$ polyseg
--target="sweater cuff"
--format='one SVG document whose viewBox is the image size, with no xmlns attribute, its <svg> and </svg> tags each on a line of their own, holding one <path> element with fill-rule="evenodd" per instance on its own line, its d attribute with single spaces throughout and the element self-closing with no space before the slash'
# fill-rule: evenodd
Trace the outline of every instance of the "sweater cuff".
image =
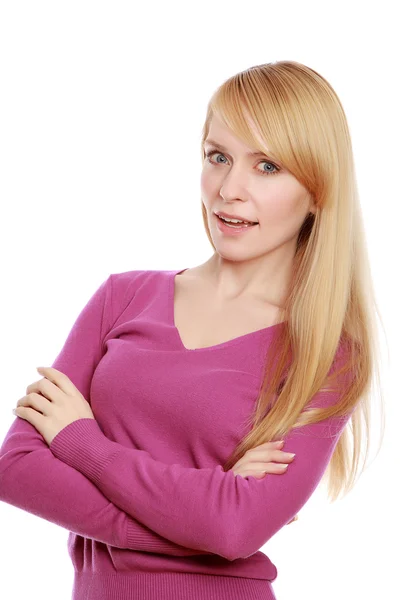
<svg viewBox="0 0 400 600">
<path fill-rule="evenodd" d="M 119 444 L 108 439 L 101 430 L 96 420 L 91 418 L 83 418 L 72 422 L 62 429 L 53 439 L 49 447 L 54 456 L 80 472 L 96 484 L 100 481 L 102 471 L 114 458 L 121 448 Z"/>
</svg>

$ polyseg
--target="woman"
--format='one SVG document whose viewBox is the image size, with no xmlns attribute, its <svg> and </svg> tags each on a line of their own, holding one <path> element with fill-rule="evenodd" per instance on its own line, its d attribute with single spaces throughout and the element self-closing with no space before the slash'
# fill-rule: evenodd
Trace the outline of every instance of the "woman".
<svg viewBox="0 0 400 600">
<path fill-rule="evenodd" d="M 377 369 L 376 309 L 360 213 L 349 132 L 343 108 L 329 83 L 312 69 L 290 60 L 251 67 L 224 82 L 210 99 L 202 136 L 201 216 L 214 253 L 203 265 L 171 271 L 132 271 L 110 274 L 83 308 L 52 367 L 41 369 L 42 378 L 28 386 L 25 396 L 17 402 L 17 416 L 2 445 L 0 457 L 1 500 L 67 528 L 74 571 L 74 600 L 211 598 L 272 600 L 277 568 L 260 549 L 298 514 L 326 473 L 331 500 L 352 488 L 361 448 L 361 410 L 368 417 L 372 376 Z M 355 454 L 348 453 L 351 433 Z"/>
</svg>

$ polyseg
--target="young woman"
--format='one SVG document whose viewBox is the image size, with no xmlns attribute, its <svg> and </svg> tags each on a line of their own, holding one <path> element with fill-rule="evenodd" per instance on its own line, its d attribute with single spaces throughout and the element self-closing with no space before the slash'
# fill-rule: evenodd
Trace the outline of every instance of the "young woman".
<svg viewBox="0 0 400 600">
<path fill-rule="evenodd" d="M 136 270 L 109 275 L 82 310 L 53 366 L 40 370 L 42 378 L 28 386 L 25 396 L 17 402 L 17 415 L 2 445 L 0 456 L 0 499 L 70 530 L 68 547 L 75 571 L 73 600 L 179 599 L 273 600 L 277 566 L 260 550 L 285 525 L 294 520 L 326 473 L 331 500 L 352 489 L 362 441 L 361 412 L 368 418 L 372 376 L 377 370 L 376 308 L 365 243 L 348 126 L 341 103 L 329 83 L 314 70 L 296 62 L 282 61 L 253 67 L 226 80 L 209 101 L 202 139 L 201 209 L 205 230 L 214 252 L 204 264 L 172 271 Z M 355 453 L 348 451 L 351 437 Z"/>
</svg>

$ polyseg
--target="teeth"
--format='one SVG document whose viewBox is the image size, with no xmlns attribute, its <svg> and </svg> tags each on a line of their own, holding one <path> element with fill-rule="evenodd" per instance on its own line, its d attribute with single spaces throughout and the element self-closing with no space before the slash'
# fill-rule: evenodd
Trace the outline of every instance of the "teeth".
<svg viewBox="0 0 400 600">
<path fill-rule="evenodd" d="M 239 219 L 230 219 L 220 216 L 218 217 L 225 221 L 235 223 L 250 223 L 252 222 L 237 220 Z"/>
</svg>

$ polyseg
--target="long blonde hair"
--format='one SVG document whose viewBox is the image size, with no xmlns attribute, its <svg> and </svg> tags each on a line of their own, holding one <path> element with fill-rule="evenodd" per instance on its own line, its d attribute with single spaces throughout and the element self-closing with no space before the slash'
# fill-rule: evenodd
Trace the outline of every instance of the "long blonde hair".
<svg viewBox="0 0 400 600">
<path fill-rule="evenodd" d="M 223 466 L 228 471 L 246 451 L 268 441 L 282 439 L 294 428 L 317 422 L 330 417 L 339 427 L 346 415 L 351 415 L 341 434 L 323 478 L 327 477 L 329 499 L 333 503 L 343 490 L 345 495 L 353 488 L 360 460 L 362 440 L 367 440 L 363 471 L 368 456 L 371 431 L 371 414 L 374 384 L 378 392 L 382 417 L 384 413 L 380 380 L 380 360 L 377 314 L 382 322 L 374 292 L 358 194 L 350 135 L 344 110 L 339 99 L 329 83 L 313 69 L 295 61 L 281 61 L 252 67 L 229 78 L 214 93 L 208 105 L 201 141 L 202 160 L 205 160 L 204 143 L 214 113 L 243 142 L 279 160 L 313 196 L 317 209 L 306 217 L 299 232 L 289 293 L 280 313 L 282 327 L 278 327 L 266 354 L 265 369 L 255 410 L 248 420 L 248 432 Z M 216 252 L 210 233 L 205 207 L 202 201 L 202 215 L 208 239 Z M 336 400 L 311 408 L 314 397 Z M 258 140 L 250 127 L 250 120 L 257 127 Z M 379 451 L 382 443 L 384 427 L 382 426 Z M 329 396 L 336 388 L 338 395 Z M 363 436 L 363 416 L 366 432 Z"/>
</svg>

